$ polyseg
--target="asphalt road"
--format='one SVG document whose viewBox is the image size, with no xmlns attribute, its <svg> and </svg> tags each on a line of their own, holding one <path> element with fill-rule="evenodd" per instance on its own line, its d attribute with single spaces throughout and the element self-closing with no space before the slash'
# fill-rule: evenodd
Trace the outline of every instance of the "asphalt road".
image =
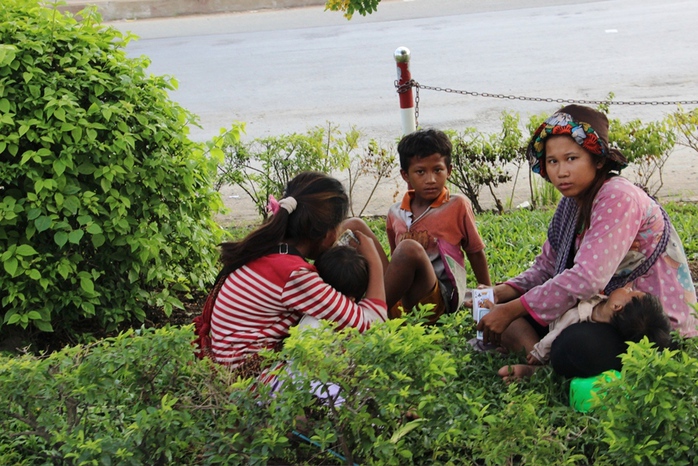
<svg viewBox="0 0 698 466">
<path fill-rule="evenodd" d="M 110 23 L 117 28 L 135 33 L 140 39 L 129 44 L 127 53 L 151 57 L 151 73 L 172 75 L 179 80 L 179 88 L 172 97 L 200 117 L 203 128 L 191 131 L 194 139 L 208 139 L 236 120 L 247 122 L 247 138 L 303 131 L 330 121 L 345 129 L 353 125 L 370 137 L 391 141 L 401 135 L 399 104 L 394 85 L 396 69 L 393 53 L 400 45 L 410 48 L 412 77 L 421 84 L 451 89 L 531 97 L 598 100 L 613 92 L 619 101 L 698 100 L 698 2 L 691 0 L 610 0 L 606 1 L 522 0 L 477 1 L 465 0 L 383 1 L 374 15 L 347 20 L 320 7 Z M 484 131 L 497 131 L 502 110 L 517 111 L 523 116 L 554 111 L 560 104 L 467 96 L 459 94 L 421 90 L 419 125 L 458 129 L 473 125 Z M 610 116 L 626 120 L 637 117 L 647 121 L 662 119 L 674 106 L 612 106 Z M 698 191 L 695 159 L 685 158 L 672 168 L 681 179 L 675 189 Z"/>
<path fill-rule="evenodd" d="M 376 14 L 347 21 L 338 13 L 324 12 L 322 7 L 111 23 L 142 37 L 126 48 L 131 55 L 146 55 L 152 59 L 151 73 L 175 75 L 181 85 L 172 97 L 200 116 L 204 129 L 193 134 L 206 139 L 234 120 L 246 121 L 250 137 L 297 131 L 328 121 L 357 127 L 382 138 L 400 135 L 399 105 L 394 86 L 396 68 L 393 53 L 401 45 L 410 48 L 413 79 L 431 86 L 507 95 L 579 99 L 602 99 L 612 91 L 618 100 L 694 100 L 698 94 L 698 1 L 617 0 L 609 1 L 477 1 L 434 0 L 382 1 Z M 501 111 L 509 108 L 525 114 L 553 111 L 558 104 L 522 102 L 424 91 L 420 93 L 420 125 L 457 128 L 482 124 L 495 128 Z M 611 116 L 658 119 L 674 107 L 634 107 L 629 109 L 613 106 Z"/>
</svg>

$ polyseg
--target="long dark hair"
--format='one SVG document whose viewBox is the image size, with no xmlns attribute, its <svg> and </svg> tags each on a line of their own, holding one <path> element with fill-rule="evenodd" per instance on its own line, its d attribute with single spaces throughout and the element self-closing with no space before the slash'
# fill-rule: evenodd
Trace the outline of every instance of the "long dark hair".
<svg viewBox="0 0 698 466">
<path fill-rule="evenodd" d="M 606 157 L 602 155 L 595 155 L 587 151 L 592 158 L 594 164 L 603 163 L 601 167 L 597 169 L 595 177 L 589 188 L 579 196 L 578 201 L 580 208 L 576 231 L 580 232 L 589 228 L 591 223 L 592 209 L 593 202 L 598 192 L 607 180 L 618 175 L 611 172 L 614 168 L 613 164 L 609 163 Z"/>
<path fill-rule="evenodd" d="M 297 202 L 297 208 L 291 213 L 282 208 L 265 223 L 238 242 L 221 243 L 221 260 L 224 266 L 224 273 L 228 274 L 249 262 L 277 250 L 279 242 L 289 242 L 295 244 L 306 241 L 313 242 L 320 242 L 330 230 L 336 229 L 348 214 L 348 198 L 343 186 L 338 180 L 319 172 L 302 172 L 288 182 L 283 197 L 293 197 Z"/>
</svg>

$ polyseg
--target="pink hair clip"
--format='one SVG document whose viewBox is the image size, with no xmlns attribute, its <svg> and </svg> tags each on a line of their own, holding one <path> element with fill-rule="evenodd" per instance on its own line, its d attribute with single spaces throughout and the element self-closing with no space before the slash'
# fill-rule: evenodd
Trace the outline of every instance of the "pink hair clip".
<svg viewBox="0 0 698 466">
<path fill-rule="evenodd" d="M 280 206 L 279 202 L 275 199 L 273 195 L 269 195 L 268 200 L 268 202 L 266 207 L 266 211 L 272 213 L 270 214 L 274 215 L 279 211 L 280 207 Z"/>
</svg>

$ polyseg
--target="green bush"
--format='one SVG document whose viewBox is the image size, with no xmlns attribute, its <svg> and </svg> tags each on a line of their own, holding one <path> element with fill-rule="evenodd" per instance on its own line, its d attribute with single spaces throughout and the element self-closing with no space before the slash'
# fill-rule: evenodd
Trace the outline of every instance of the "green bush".
<svg viewBox="0 0 698 466">
<path fill-rule="evenodd" d="M 130 39 L 114 29 L 100 25 L 98 16 L 85 11 L 81 22 L 30 0 L 4 0 L 0 14 L 0 174 L 2 199 L 0 203 L 0 240 L 1 325 L 33 326 L 42 331 L 69 330 L 78 322 L 90 318 L 93 327 L 111 330 L 123 321 L 144 320 L 146 306 L 162 307 L 168 313 L 180 303 L 174 292 L 186 292 L 190 287 L 203 288 L 215 273 L 215 248 L 220 230 L 212 218 L 222 204 L 210 181 L 216 165 L 186 134 L 194 116 L 170 100 L 167 93 L 177 85 L 174 80 L 147 74 L 148 59 L 127 59 L 123 48 Z"/>
<path fill-rule="evenodd" d="M 623 366 L 621 377 L 601 384 L 600 391 L 605 392 L 604 398 L 596 403 L 601 406 L 596 408 L 601 425 L 605 433 L 603 440 L 609 446 L 606 458 L 613 464 L 634 464 L 693 465 L 697 455 L 696 436 L 698 432 L 698 358 L 685 351 L 658 351 L 645 339 L 639 343 L 631 343 L 626 354 L 622 356 Z"/>
<path fill-rule="evenodd" d="M 479 201 L 480 192 L 483 188 L 487 187 L 495 202 L 498 212 L 502 213 L 505 207 L 493 190 L 502 184 L 512 181 L 512 175 L 505 166 L 512 164 L 519 166 L 525 163 L 525 144 L 519 123 L 520 119 L 519 114 L 503 112 L 501 116 L 502 130 L 500 134 L 484 134 L 473 128 L 466 128 L 463 132 L 448 131 L 453 147 L 452 161 L 453 171 L 449 181 L 468 197 L 476 213 L 480 213 L 484 211 Z"/>
<path fill-rule="evenodd" d="M 231 380 L 226 371 L 211 371 L 211 362 L 196 360 L 190 346 L 193 335 L 191 327 L 132 331 L 91 345 L 66 348 L 43 359 L 28 355 L 0 360 L 0 389 L 3 394 L 0 404 L 0 464 L 112 464 L 131 465 L 154 464 L 196 464 L 206 455 L 213 456 L 220 435 L 226 433 L 227 460 L 235 460 L 235 449 L 251 448 L 238 432 L 242 415 L 255 416 L 255 401 L 246 384 Z"/>
<path fill-rule="evenodd" d="M 518 354 L 477 353 L 465 342 L 475 334 L 471 314 L 464 312 L 442 317 L 438 326 L 425 327 L 416 315 L 375 326 L 360 336 L 354 329 L 338 332 L 327 326 L 291 334 L 280 353 L 264 355 L 272 361 L 287 361 L 292 373 L 281 370 L 282 392 L 270 393 L 268 386 L 253 385 L 251 379 L 241 380 L 222 367 L 194 358 L 190 343 L 193 338 L 192 327 L 132 330 L 96 344 L 66 348 L 45 358 L 32 356 L 0 357 L 0 464 L 339 464 L 488 464 L 552 465 L 565 464 L 689 464 L 695 453 L 698 344 L 693 340 L 681 341 L 682 351 L 657 353 L 646 344 L 632 346 L 625 358 L 623 374 L 615 385 L 606 386 L 601 408 L 584 414 L 569 408 L 567 381 L 542 367 L 531 379 L 506 386 L 495 372 L 502 365 L 521 361 Z M 343 403 L 334 398 L 321 402 L 311 392 L 336 383 Z"/>
<path fill-rule="evenodd" d="M 380 145 L 376 140 L 369 140 L 362 148 L 364 153 L 359 153 L 361 133 L 354 128 L 342 133 L 336 125 L 328 122 L 327 127 L 317 126 L 310 129 L 304 134 L 295 133 L 272 137 L 257 138 L 249 142 L 240 141 L 239 135 L 245 128 L 240 122 L 234 124 L 232 132 L 223 133 L 216 141 L 222 153 L 222 162 L 219 166 L 215 185 L 218 190 L 225 184 L 240 188 L 254 203 L 260 216 L 267 217 L 266 206 L 270 194 L 280 199 L 287 182 L 302 171 L 316 171 L 338 174 L 345 173 L 348 179 L 347 184 L 351 215 L 362 215 L 373 196 L 380 182 L 387 182 L 397 167 L 393 151 Z M 357 182 L 367 176 L 373 176 L 373 185 L 361 208 L 356 200 Z"/>
<path fill-rule="evenodd" d="M 646 124 L 638 119 L 623 123 L 616 119 L 610 119 L 609 138 L 627 158 L 629 163 L 628 170 L 632 170 L 638 183 L 647 189 L 652 195 L 656 195 L 663 186 L 663 169 L 676 144 L 677 137 L 675 126 L 670 116 L 663 120 L 650 122 Z M 653 182 L 653 178 L 659 178 Z"/>
</svg>

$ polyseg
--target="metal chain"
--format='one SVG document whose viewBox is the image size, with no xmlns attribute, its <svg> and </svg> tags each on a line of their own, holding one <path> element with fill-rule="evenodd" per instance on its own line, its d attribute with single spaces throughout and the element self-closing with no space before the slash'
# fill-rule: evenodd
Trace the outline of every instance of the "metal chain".
<svg viewBox="0 0 698 466">
<path fill-rule="evenodd" d="M 415 92 L 415 127 L 419 127 L 418 121 L 419 117 L 419 104 L 420 98 L 419 93 L 420 87 L 416 85 Z"/>
<path fill-rule="evenodd" d="M 411 80 L 401 85 L 400 85 L 398 80 L 394 80 L 394 84 L 397 90 L 397 93 L 401 94 L 407 92 L 414 86 L 416 91 L 415 98 L 415 126 L 418 127 L 419 109 L 419 99 L 420 101 L 419 93 L 420 88 L 417 82 L 411 79 Z"/>
<path fill-rule="evenodd" d="M 612 105 L 644 106 L 649 105 L 655 106 L 660 105 L 698 105 L 698 100 L 662 101 L 627 101 L 605 100 L 569 99 L 533 97 L 499 94 L 461 90 L 424 85 L 412 80 L 402 85 L 395 83 L 398 93 L 404 93 L 411 87 L 415 87 L 417 96 L 415 112 L 418 116 L 418 103 L 419 89 L 431 90 L 435 91 L 465 95 L 512 100 L 539 102 L 550 102 L 572 104 L 601 105 L 601 104 Z"/>
</svg>

